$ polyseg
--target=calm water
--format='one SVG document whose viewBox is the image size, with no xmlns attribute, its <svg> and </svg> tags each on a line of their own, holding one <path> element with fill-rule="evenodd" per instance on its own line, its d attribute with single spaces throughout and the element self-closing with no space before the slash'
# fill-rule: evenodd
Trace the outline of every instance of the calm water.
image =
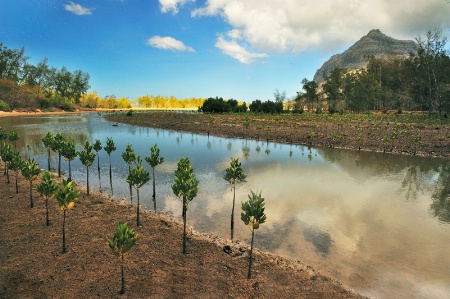
<svg viewBox="0 0 450 299">
<path fill-rule="evenodd" d="M 256 233 L 255 246 L 261 250 L 273 252 L 309 265 L 365 295 L 375 298 L 450 298 L 450 228 L 450 166 L 447 160 L 419 158 L 326 149 L 309 149 L 305 147 L 213 137 L 124 125 L 115 126 L 94 114 L 77 115 L 0 118 L 0 125 L 8 130 L 12 126 L 19 132 L 23 156 L 27 155 L 24 145 L 31 145 L 32 154 L 42 167 L 46 168 L 46 153 L 41 140 L 47 132 L 61 132 L 72 138 L 80 145 L 100 139 L 105 146 L 106 137 L 113 137 L 117 150 L 113 154 L 114 198 L 128 198 L 129 192 L 125 179 L 128 169 L 120 156 L 129 142 L 141 157 L 149 156 L 152 144 L 157 143 L 166 162 L 157 167 L 157 209 L 181 219 L 181 201 L 170 191 L 176 164 L 182 155 L 189 158 L 200 182 L 199 194 L 189 205 L 188 224 L 198 231 L 228 237 L 232 198 L 231 188 L 222 177 L 231 157 L 239 157 L 249 179 L 237 188 L 236 230 L 234 238 L 248 241 L 251 233 L 240 220 L 240 202 L 245 201 L 250 190 L 261 191 L 266 200 L 267 221 Z M 108 155 L 102 149 L 100 156 L 102 177 L 101 185 L 104 192 L 109 194 Z M 85 183 L 85 169 L 77 158 L 73 164 L 73 178 L 80 183 Z M 150 181 L 141 191 L 141 203 L 152 209 Z M 91 190 L 98 190 L 100 186 L 95 163 L 91 169 Z M 67 163 L 63 162 L 63 168 L 67 171 Z M 55 156 L 51 166 L 56 167 Z"/>
</svg>

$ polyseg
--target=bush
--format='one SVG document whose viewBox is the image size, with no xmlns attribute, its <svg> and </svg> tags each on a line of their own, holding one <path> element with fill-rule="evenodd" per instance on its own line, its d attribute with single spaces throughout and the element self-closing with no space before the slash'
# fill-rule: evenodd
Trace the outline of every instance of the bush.
<svg viewBox="0 0 450 299">
<path fill-rule="evenodd" d="M 8 104 L 1 100 L 0 101 L 0 111 L 10 111 L 10 108 Z"/>
</svg>

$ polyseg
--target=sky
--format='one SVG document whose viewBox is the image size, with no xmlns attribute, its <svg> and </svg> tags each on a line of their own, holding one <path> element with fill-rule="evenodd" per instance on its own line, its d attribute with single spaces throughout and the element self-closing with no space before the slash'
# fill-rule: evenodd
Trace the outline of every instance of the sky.
<svg viewBox="0 0 450 299">
<path fill-rule="evenodd" d="M 274 91 L 285 92 L 289 99 L 302 89 L 302 78 L 312 80 L 316 70 L 334 54 L 341 53 L 373 29 L 379 29 L 385 34 L 397 39 L 413 40 L 419 36 L 424 37 L 427 31 L 441 28 L 444 36 L 450 36 L 450 0 L 206 0 L 0 0 L 0 43 L 13 50 L 24 47 L 30 63 L 35 64 L 47 57 L 49 65 L 58 68 L 65 66 L 71 71 L 81 70 L 90 74 L 90 91 L 97 91 L 100 96 L 114 95 L 131 99 L 145 95 L 174 96 L 181 99 L 195 97 L 205 98 L 214 97 L 232 98 L 249 103 L 254 100 L 274 100 Z"/>
</svg>

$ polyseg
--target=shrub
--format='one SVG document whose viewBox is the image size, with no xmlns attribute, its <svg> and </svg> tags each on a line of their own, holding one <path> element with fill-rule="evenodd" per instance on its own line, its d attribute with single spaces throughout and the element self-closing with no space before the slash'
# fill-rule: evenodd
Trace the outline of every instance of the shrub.
<svg viewBox="0 0 450 299">
<path fill-rule="evenodd" d="M 5 102 L 1 100 L 0 101 L 0 111 L 10 111 L 10 109 L 9 105 Z"/>
</svg>

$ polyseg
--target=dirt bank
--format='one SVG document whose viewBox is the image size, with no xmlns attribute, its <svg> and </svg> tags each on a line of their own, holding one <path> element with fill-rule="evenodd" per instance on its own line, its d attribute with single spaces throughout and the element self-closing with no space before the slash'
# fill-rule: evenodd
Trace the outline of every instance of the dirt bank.
<svg viewBox="0 0 450 299">
<path fill-rule="evenodd" d="M 114 203 L 105 195 L 92 193 L 89 197 L 81 190 L 81 195 L 74 209 L 69 212 L 66 225 L 68 253 L 62 254 L 62 211 L 58 210 L 54 199 L 50 203 L 51 226 L 45 226 L 45 214 L 44 201 L 34 191 L 35 207 L 29 208 L 28 182 L 20 178 L 20 194 L 15 194 L 14 179 L 8 185 L 2 170 L 0 176 L 0 225 L 1 229 L 0 248 L 0 298 L 215 298 L 361 298 L 330 279 L 321 275 L 309 267 L 271 254 L 258 252 L 254 261 L 254 277 L 246 280 L 247 262 L 246 245 L 190 232 L 187 246 L 188 254 L 181 254 L 182 226 L 168 217 L 146 211 L 141 216 L 142 226 L 135 229 L 140 236 L 138 243 L 126 257 L 125 273 L 127 284 L 127 293 L 119 296 L 120 284 L 120 273 L 119 262 L 107 246 L 106 237 L 112 237 L 117 221 L 128 222 L 131 227 L 135 228 L 136 206 L 119 201 Z M 227 244 L 232 246 L 232 254 L 225 253 L 222 247 Z"/>
<path fill-rule="evenodd" d="M 153 111 L 151 112 L 134 112 L 132 116 L 128 116 L 124 113 L 109 113 L 104 115 L 109 121 L 135 125 L 181 131 L 232 138 L 244 138 L 274 142 L 298 144 L 315 147 L 346 148 L 344 149 L 390 153 L 395 154 L 450 158 L 450 125 L 447 119 L 433 119 L 426 116 L 409 114 L 399 115 L 392 114 L 348 115 L 311 114 L 295 115 L 290 114 L 276 115 L 256 115 L 252 113 L 242 114 L 216 114 L 182 113 Z"/>
</svg>

